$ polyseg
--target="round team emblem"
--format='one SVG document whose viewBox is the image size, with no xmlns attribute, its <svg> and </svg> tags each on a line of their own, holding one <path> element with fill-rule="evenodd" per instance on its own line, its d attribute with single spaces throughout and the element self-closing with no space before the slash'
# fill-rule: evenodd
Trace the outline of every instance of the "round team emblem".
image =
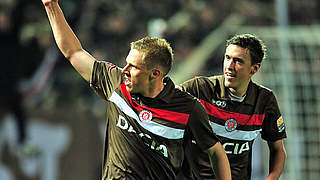
<svg viewBox="0 0 320 180">
<path fill-rule="evenodd" d="M 152 118 L 152 113 L 151 112 L 147 110 L 144 110 L 139 113 L 139 117 L 141 121 L 150 121 Z"/>
<path fill-rule="evenodd" d="M 229 132 L 230 132 L 236 129 L 237 125 L 237 121 L 234 119 L 228 119 L 225 123 L 225 129 Z"/>
</svg>

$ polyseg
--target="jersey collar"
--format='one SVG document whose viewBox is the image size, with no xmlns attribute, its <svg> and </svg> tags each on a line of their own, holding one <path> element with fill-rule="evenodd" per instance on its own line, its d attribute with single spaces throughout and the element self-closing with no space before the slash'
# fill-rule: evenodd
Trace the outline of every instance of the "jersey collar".
<svg viewBox="0 0 320 180">
<path fill-rule="evenodd" d="M 156 96 L 156 99 L 159 99 L 167 103 L 170 103 L 173 94 L 171 93 L 174 91 L 172 91 L 175 87 L 174 83 L 173 82 L 169 77 L 165 77 L 163 81 L 164 85 L 164 89 Z"/>
<path fill-rule="evenodd" d="M 247 91 L 246 92 L 246 96 L 243 102 L 246 104 L 253 105 L 255 104 L 256 96 L 256 92 L 254 87 L 254 83 L 250 80 Z M 216 92 L 218 96 L 221 100 L 231 100 L 229 96 L 228 98 L 228 93 L 226 87 L 224 85 L 224 76 L 222 75 L 218 77 L 218 80 L 219 88 L 215 89 L 219 91 Z"/>
</svg>

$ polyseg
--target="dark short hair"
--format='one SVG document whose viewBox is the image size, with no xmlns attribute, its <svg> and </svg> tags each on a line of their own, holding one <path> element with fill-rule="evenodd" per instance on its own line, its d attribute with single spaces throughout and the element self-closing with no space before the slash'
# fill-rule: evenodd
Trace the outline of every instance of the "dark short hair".
<svg viewBox="0 0 320 180">
<path fill-rule="evenodd" d="M 173 55 L 173 51 L 169 43 L 164 39 L 159 38 L 155 37 L 148 37 L 148 36 L 141 39 L 131 43 L 131 49 L 135 49 L 139 51 L 144 53 L 144 55 L 143 59 L 147 66 L 147 68 L 152 68 L 158 65 L 159 65 L 162 70 L 163 70 L 164 76 L 169 72 L 172 66 L 174 57 Z"/>
<path fill-rule="evenodd" d="M 264 58 L 265 58 L 266 54 L 266 47 L 262 40 L 257 37 L 256 35 L 250 34 L 240 34 L 234 36 L 228 40 L 227 41 L 226 46 L 232 45 L 236 45 L 242 47 L 242 48 L 246 48 L 249 50 L 251 59 L 251 64 L 261 63 Z"/>
</svg>

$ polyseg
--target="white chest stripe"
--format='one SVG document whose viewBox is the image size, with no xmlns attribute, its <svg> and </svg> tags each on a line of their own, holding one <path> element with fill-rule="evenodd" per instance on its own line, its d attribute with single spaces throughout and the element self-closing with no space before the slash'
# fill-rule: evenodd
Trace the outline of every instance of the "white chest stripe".
<svg viewBox="0 0 320 180">
<path fill-rule="evenodd" d="M 241 140 L 250 141 L 255 139 L 258 135 L 262 129 L 254 130 L 255 131 L 250 131 L 236 130 L 238 129 L 231 131 L 233 132 L 228 132 L 225 128 L 225 126 L 220 125 L 210 121 L 211 126 L 213 130 L 217 135 L 231 139 L 237 140 Z"/>
<path fill-rule="evenodd" d="M 114 91 L 109 99 L 109 100 L 118 106 L 120 110 L 130 117 L 135 119 L 142 127 L 151 132 L 157 135 L 161 136 L 165 138 L 172 139 L 182 139 L 184 135 L 184 130 L 182 129 L 178 129 L 170 127 L 165 126 L 161 124 L 159 124 L 155 122 L 150 121 L 146 122 L 140 120 L 139 117 L 134 111 L 126 102 L 126 101 L 122 98 L 115 92 Z"/>
</svg>

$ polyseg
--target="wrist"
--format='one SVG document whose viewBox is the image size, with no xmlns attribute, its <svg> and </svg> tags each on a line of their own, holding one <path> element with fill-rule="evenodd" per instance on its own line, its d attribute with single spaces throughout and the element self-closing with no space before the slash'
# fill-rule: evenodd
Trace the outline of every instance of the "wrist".
<svg viewBox="0 0 320 180">
<path fill-rule="evenodd" d="M 278 180 L 279 178 L 279 176 L 273 174 L 269 174 L 266 179 L 267 180 Z"/>
<path fill-rule="evenodd" d="M 58 1 L 56 0 L 44 0 L 42 1 L 44 6 L 50 6 L 58 4 Z"/>
</svg>

